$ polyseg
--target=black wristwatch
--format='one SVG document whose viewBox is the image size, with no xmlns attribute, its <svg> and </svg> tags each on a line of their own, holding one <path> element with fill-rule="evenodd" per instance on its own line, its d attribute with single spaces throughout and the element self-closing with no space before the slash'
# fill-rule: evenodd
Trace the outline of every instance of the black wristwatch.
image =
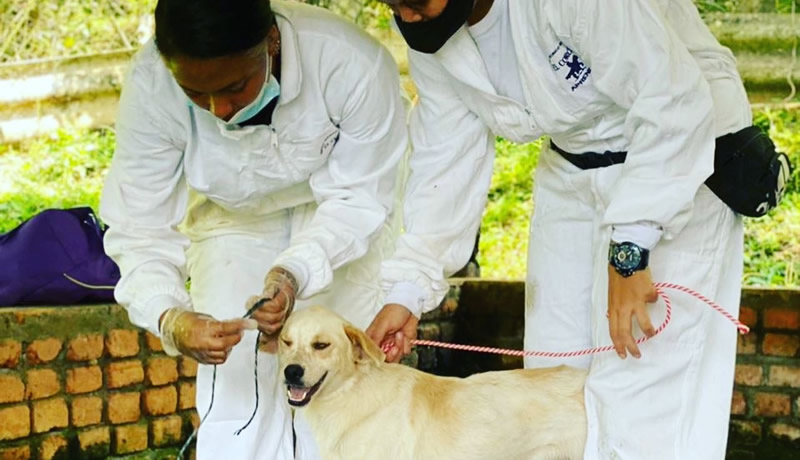
<svg viewBox="0 0 800 460">
<path fill-rule="evenodd" d="M 641 247 L 631 242 L 626 242 L 618 243 L 611 241 L 609 249 L 609 263 L 620 275 L 627 278 L 636 272 L 647 268 L 649 259 L 649 250 Z"/>
</svg>

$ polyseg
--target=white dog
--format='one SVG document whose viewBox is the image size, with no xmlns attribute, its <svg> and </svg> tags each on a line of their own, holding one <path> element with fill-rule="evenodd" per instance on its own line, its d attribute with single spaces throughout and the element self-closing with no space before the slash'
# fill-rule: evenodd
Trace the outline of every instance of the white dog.
<svg viewBox="0 0 800 460">
<path fill-rule="evenodd" d="M 332 312 L 318 307 L 294 312 L 280 334 L 279 352 L 280 368 L 283 372 L 290 404 L 302 409 L 316 440 L 323 460 L 481 460 L 582 459 L 586 433 L 586 421 L 583 390 L 587 372 L 563 366 L 545 369 L 488 372 L 463 379 L 434 376 L 403 365 L 385 363 L 382 351 L 363 333 Z"/>
</svg>

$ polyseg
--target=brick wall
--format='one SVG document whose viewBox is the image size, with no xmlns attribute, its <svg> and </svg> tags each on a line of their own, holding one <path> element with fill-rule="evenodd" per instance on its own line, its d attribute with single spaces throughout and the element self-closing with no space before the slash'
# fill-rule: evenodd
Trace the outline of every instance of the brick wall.
<svg viewBox="0 0 800 460">
<path fill-rule="evenodd" d="M 0 460 L 21 459 L 73 459 L 106 458 L 154 459 L 174 458 L 182 440 L 189 436 L 198 419 L 194 406 L 196 363 L 189 359 L 176 359 L 165 356 L 158 339 L 129 325 L 125 311 L 115 305 L 53 308 L 0 308 Z M 741 318 L 753 328 L 751 334 L 740 338 L 728 458 L 734 460 L 795 458 L 800 446 L 800 291 L 745 290 Z M 520 282 L 453 280 L 453 287 L 440 308 L 424 317 L 419 329 L 419 337 L 456 342 L 513 348 L 522 346 L 524 285 Z M 407 362 L 424 370 L 445 375 L 463 376 L 480 371 L 521 367 L 520 358 L 421 348 Z"/>
<path fill-rule="evenodd" d="M 128 324 L 126 312 L 115 306 L 82 307 L 19 309 L 0 309 L 0 460 L 21 459 L 174 458 L 181 441 L 190 434 L 197 419 L 194 406 L 196 363 L 190 359 L 175 359 L 165 355 L 157 338 Z"/>
</svg>

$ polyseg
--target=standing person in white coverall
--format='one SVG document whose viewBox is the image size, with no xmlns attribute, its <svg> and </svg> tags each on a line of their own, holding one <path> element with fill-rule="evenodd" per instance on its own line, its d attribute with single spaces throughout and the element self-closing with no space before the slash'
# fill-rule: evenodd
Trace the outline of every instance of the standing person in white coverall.
<svg viewBox="0 0 800 460">
<path fill-rule="evenodd" d="M 661 335 L 638 347 L 634 337 L 651 334 L 664 317 L 663 306 L 648 307 L 656 298 L 652 280 L 679 283 L 711 296 L 734 315 L 738 313 L 743 248 L 742 219 L 704 184 L 715 169 L 715 137 L 723 154 L 733 154 L 749 137 L 769 143 L 751 127 L 751 110 L 731 53 L 712 37 L 691 0 L 384 0 L 393 8 L 397 27 L 409 45 L 410 71 L 420 96 L 411 118 L 412 155 L 404 207 L 406 233 L 398 239 L 396 255 L 382 265 L 387 304 L 367 331 L 376 342 L 395 345 L 389 360 L 408 352 L 420 314 L 436 307 L 448 289 L 445 277 L 461 267 L 470 255 L 485 203 L 492 173 L 495 135 L 522 143 L 549 136 L 538 163 L 527 272 L 525 349 L 549 351 L 571 351 L 613 343 L 617 352 L 572 359 L 525 358 L 526 368 L 564 364 L 590 368 L 586 391 L 589 431 L 586 459 L 723 459 L 725 452 L 736 348 L 736 328 L 712 310 L 688 296 L 674 295 L 672 322 Z M 784 175 L 789 168 L 765 147 L 763 153 Z M 763 210 L 778 202 L 780 191 L 772 193 Z M 753 170 L 753 183 L 763 172 Z"/>
<path fill-rule="evenodd" d="M 260 299 L 266 300 L 253 316 L 269 347 L 274 346 L 278 330 L 297 298 L 322 303 L 364 328 L 382 306 L 379 261 L 391 254 L 391 220 L 397 166 L 408 146 L 405 113 L 396 66 L 389 53 L 361 30 L 325 10 L 292 2 L 261 0 L 159 0 L 155 13 L 156 35 L 135 57 L 123 89 L 117 126 L 117 147 L 102 197 L 101 216 L 110 225 L 105 237 L 106 252 L 120 265 L 122 277 L 114 293 L 134 323 L 161 337 L 169 355 L 184 354 L 201 362 L 197 378 L 197 408 L 203 416 L 211 398 L 212 364 L 218 364 L 213 410 L 199 431 L 197 459 L 293 459 L 292 417 L 274 354 L 260 353 L 258 366 L 259 406 L 252 424 L 237 437 L 234 432 L 245 425 L 255 406 L 254 357 L 257 334 L 242 317 Z M 297 457 L 315 459 L 313 442 L 298 426 Z M 191 280 L 191 293 L 185 290 L 187 275 Z"/>
</svg>

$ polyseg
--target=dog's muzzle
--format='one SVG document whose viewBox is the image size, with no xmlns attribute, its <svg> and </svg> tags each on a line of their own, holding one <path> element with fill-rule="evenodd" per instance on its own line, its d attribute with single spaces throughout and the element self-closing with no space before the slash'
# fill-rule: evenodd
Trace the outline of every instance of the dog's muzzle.
<svg viewBox="0 0 800 460">
<path fill-rule="evenodd" d="M 314 394 L 318 391 L 323 382 L 327 376 L 327 372 L 313 385 L 309 387 L 304 385 L 303 378 L 304 374 L 304 370 L 300 365 L 293 364 L 286 367 L 284 370 L 285 381 L 287 388 L 288 403 L 293 406 L 298 407 L 302 407 L 309 403 Z"/>
</svg>

